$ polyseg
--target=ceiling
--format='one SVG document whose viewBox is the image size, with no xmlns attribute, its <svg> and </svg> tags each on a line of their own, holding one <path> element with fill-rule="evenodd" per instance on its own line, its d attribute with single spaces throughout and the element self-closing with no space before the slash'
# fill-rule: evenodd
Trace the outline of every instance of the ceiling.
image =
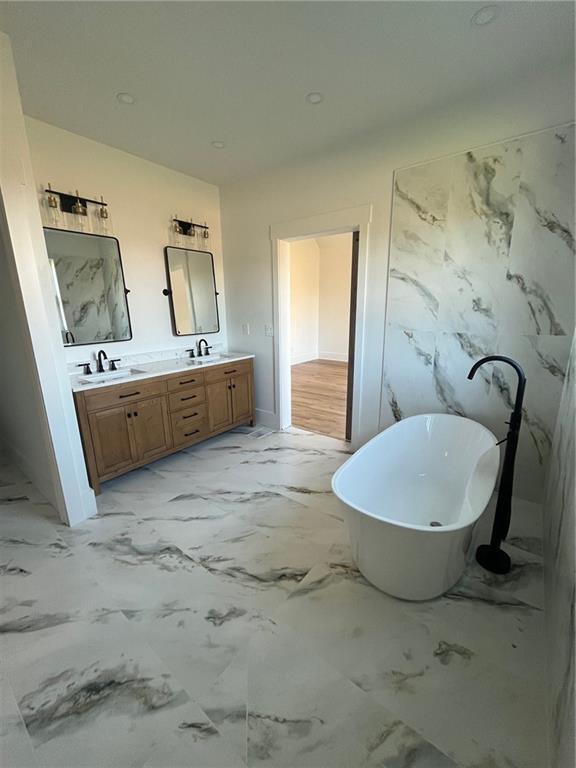
<svg viewBox="0 0 576 768">
<path fill-rule="evenodd" d="M 484 3 L 480 2 L 135 2 L 0 2 L 0 28 L 12 38 L 25 113 L 33 117 L 219 185 L 344 144 L 430 110 L 507 83 L 543 68 L 574 66 L 574 8 L 571 2 L 498 2 L 499 15 L 489 26 L 473 26 L 470 18 Z M 119 104 L 115 94 L 127 91 L 137 99 L 133 105 Z M 310 91 L 322 92 L 324 101 L 316 106 L 304 99 Z M 212 141 L 226 142 L 225 149 L 213 148 Z"/>
</svg>

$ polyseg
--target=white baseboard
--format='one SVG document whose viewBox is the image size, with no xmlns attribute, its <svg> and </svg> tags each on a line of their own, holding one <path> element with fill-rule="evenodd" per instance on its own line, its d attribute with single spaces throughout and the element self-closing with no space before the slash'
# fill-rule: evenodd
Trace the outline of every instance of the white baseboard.
<svg viewBox="0 0 576 768">
<path fill-rule="evenodd" d="M 269 429 L 278 430 L 279 428 L 279 417 L 273 412 L 265 410 L 260 409 L 256 409 L 255 415 L 256 425 L 268 427 Z"/>
<path fill-rule="evenodd" d="M 296 355 L 291 358 L 291 365 L 294 365 L 315 360 L 318 359 L 318 354 L 315 350 L 313 352 Z"/>
<path fill-rule="evenodd" d="M 348 353 L 326 352 L 319 352 L 318 358 L 324 360 L 328 360 L 344 362 L 348 362 Z"/>
</svg>

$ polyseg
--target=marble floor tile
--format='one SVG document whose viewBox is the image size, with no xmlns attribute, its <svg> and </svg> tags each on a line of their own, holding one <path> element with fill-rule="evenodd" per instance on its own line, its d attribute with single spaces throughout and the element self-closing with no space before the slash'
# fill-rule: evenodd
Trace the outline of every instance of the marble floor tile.
<svg viewBox="0 0 576 768">
<path fill-rule="evenodd" d="M 159 746 L 166 750 L 179 738 L 182 724 L 198 717 L 198 711 L 189 713 L 190 697 L 147 645 L 135 638 L 128 622 L 117 621 L 105 627 L 88 627 L 67 643 L 59 643 L 57 648 L 50 647 L 40 656 L 25 651 L 12 658 L 8 665 L 8 675 L 14 689 L 18 705 L 39 761 L 44 766 L 115 767 L 119 765 L 142 766 Z"/>
<path fill-rule="evenodd" d="M 256 605 L 257 601 L 247 599 L 244 591 L 231 584 L 208 573 L 203 573 L 201 580 L 194 581 L 193 590 L 187 601 L 167 601 L 156 609 L 136 609 L 123 611 L 138 633 L 167 663 L 175 676 L 196 700 L 202 700 L 221 674 L 237 656 L 243 652 L 254 634 L 270 631 L 274 625 L 271 619 Z"/>
<path fill-rule="evenodd" d="M 409 603 L 389 597 L 367 583 L 351 561 L 342 505 L 331 493 L 331 475 L 350 455 L 347 443 L 297 430 L 278 433 L 237 430 L 104 484 L 96 517 L 71 530 L 61 525 L 54 511 L 0 453 L 0 657 L 9 695 L 0 711 L 0 755 L 7 768 L 105 768 L 244 768 L 258 766 L 312 768 L 543 768 L 537 727 L 526 733 L 525 723 L 539 721 L 543 678 L 541 568 L 541 514 L 538 506 L 516 500 L 509 539 L 505 544 L 515 564 L 509 578 L 495 578 L 475 565 L 472 553 L 464 578 L 449 593 L 434 601 Z M 474 545 L 490 536 L 490 509 L 474 532 Z"/>
<path fill-rule="evenodd" d="M 13 691 L 5 673 L 0 671 L 0 763 L 7 768 L 40 768 L 35 756 L 33 746 L 27 731 Z"/>
<path fill-rule="evenodd" d="M 449 594 L 455 593 L 486 600 L 506 603 L 517 601 L 542 609 L 544 601 L 542 558 L 538 556 L 504 543 L 503 547 L 509 554 L 512 562 L 510 572 L 504 575 L 494 574 L 483 569 L 473 558 L 464 575 L 457 585 L 451 590 Z"/>
<path fill-rule="evenodd" d="M 330 766 L 347 768 L 353 766 L 405 765 L 447 768 L 456 764 L 438 750 L 319 657 L 311 652 L 290 632 L 279 631 L 254 639 L 248 654 L 248 745 L 247 758 L 248 766 L 259 766 L 305 768 Z"/>
<path fill-rule="evenodd" d="M 537 556 L 542 556 L 543 519 L 542 510 L 542 505 L 519 498 L 514 496 L 512 503 L 512 512 L 510 528 L 506 543 Z M 481 543 L 488 543 L 490 539 L 498 492 L 494 492 L 485 512 L 476 526 L 471 547 L 471 555 L 473 556 L 477 545 Z"/>
<path fill-rule="evenodd" d="M 246 761 L 247 739 L 247 712 L 248 678 L 247 648 L 237 654 L 232 661 L 218 677 L 210 688 L 199 696 L 199 702 L 203 709 L 230 745 L 236 757 L 245 765 Z"/>
<path fill-rule="evenodd" d="M 247 594 L 267 593 L 273 601 L 286 595 L 302 580 L 319 559 L 346 563 L 350 562 L 349 548 L 343 524 L 337 520 L 333 520 L 290 499 L 283 497 L 264 500 L 258 497 L 247 502 L 234 499 L 227 503 L 234 511 L 216 526 L 211 536 L 185 551 L 210 572 L 243 588 Z"/>
<path fill-rule="evenodd" d="M 349 679 L 463 766 L 473 766 L 493 759 L 495 766 L 519 765 L 536 768 L 543 758 L 537 738 L 527 739 L 523 732 L 525 722 L 539 722 L 542 715 L 539 683 L 532 679 L 521 678 L 496 662 L 498 657 L 489 655 L 489 644 L 466 644 L 468 639 L 459 629 L 458 622 L 438 621 L 434 609 L 437 601 L 411 604 L 388 597 L 371 586 L 355 571 L 317 566 L 272 616 L 278 626 L 289 626 L 315 652 L 319 654 Z M 435 706 L 440 690 L 447 708 Z M 486 626 L 486 632 L 496 632 L 499 626 Z M 508 712 L 505 721 L 494 713 Z M 518 626 L 515 636 L 521 636 L 524 627 Z M 423 613 L 423 606 L 430 606 L 429 613 Z M 515 642 L 513 635 L 504 642 Z"/>
</svg>

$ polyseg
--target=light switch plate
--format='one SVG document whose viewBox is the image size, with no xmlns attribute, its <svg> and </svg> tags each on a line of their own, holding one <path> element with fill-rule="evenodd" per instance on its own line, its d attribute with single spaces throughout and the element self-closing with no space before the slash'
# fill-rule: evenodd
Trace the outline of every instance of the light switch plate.
<svg viewBox="0 0 576 768">
<path fill-rule="evenodd" d="M 264 329 L 265 336 L 272 337 L 274 336 L 274 332 L 273 327 L 271 324 L 265 324 Z"/>
<path fill-rule="evenodd" d="M 250 335 L 250 327 L 249 323 L 245 323 L 243 324 L 242 325 L 242 335 L 246 336 Z"/>
</svg>

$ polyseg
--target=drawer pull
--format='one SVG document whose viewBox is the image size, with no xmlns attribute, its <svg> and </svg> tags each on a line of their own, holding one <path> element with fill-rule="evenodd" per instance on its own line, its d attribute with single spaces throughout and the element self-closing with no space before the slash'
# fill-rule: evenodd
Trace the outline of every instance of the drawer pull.
<svg viewBox="0 0 576 768">
<path fill-rule="evenodd" d="M 195 394 L 194 395 L 183 397 L 180 398 L 182 402 L 193 399 L 194 399 L 198 396 Z"/>
<path fill-rule="evenodd" d="M 199 428 L 191 432 L 187 433 L 184 433 L 185 438 L 186 437 L 191 436 L 200 432 Z"/>
<path fill-rule="evenodd" d="M 237 369 L 231 369 L 233 370 L 224 371 L 225 375 L 227 375 L 232 374 L 237 372 Z"/>
<path fill-rule="evenodd" d="M 198 412 L 195 412 L 195 413 L 183 416 L 182 418 L 183 420 L 186 419 L 194 417 L 199 415 Z"/>
<path fill-rule="evenodd" d="M 122 394 L 119 395 L 119 398 L 123 398 L 132 397 L 140 394 L 140 391 L 130 393 Z"/>
<path fill-rule="evenodd" d="M 179 385 L 184 385 L 194 383 L 196 382 L 196 379 L 193 378 L 193 379 L 183 381 L 179 381 Z"/>
</svg>

